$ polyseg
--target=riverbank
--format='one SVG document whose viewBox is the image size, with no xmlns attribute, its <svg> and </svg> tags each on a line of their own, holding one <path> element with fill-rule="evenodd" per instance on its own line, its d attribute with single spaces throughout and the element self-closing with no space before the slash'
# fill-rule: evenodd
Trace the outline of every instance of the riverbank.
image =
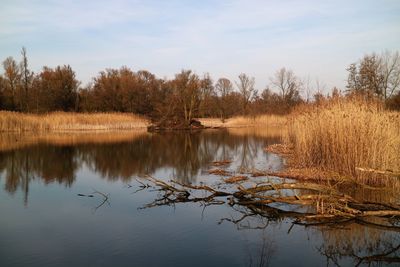
<svg viewBox="0 0 400 267">
<path fill-rule="evenodd" d="M 82 113 L 56 112 L 39 115 L 4 111 L 0 111 L 0 132 L 22 132 L 26 131 L 37 132 L 73 131 L 93 131 L 116 130 L 139 129 L 145 129 L 149 124 L 148 120 L 140 116 L 126 113 Z"/>
<path fill-rule="evenodd" d="M 399 183 L 398 174 L 400 170 L 400 158 L 397 153 L 400 149 L 400 113 L 385 110 L 380 102 L 349 98 L 339 98 L 327 100 L 317 104 L 308 104 L 294 110 L 291 114 L 284 116 L 270 115 L 244 116 L 229 118 L 223 122 L 217 118 L 202 118 L 198 119 L 204 127 L 217 128 L 245 129 L 257 127 L 260 136 L 267 135 L 282 136 L 283 143 L 290 148 L 292 166 L 295 170 L 296 176 L 308 176 L 316 178 L 315 172 L 320 179 L 331 177 L 347 177 L 361 184 L 384 185 Z M 146 129 L 150 124 L 149 120 L 141 116 L 125 113 L 72 113 L 58 112 L 39 115 L 0 111 L 0 132 L 31 132 L 35 133 L 56 132 L 113 131 L 139 129 Z"/>
<path fill-rule="evenodd" d="M 43 114 L 33 114 L 4 111 L 0 111 L 0 132 L 23 132 L 27 131 L 36 132 L 42 132 L 85 131 L 92 131 L 96 130 L 100 131 L 115 130 L 145 129 L 151 124 L 149 119 L 141 116 L 128 113 L 84 113 L 62 112 L 55 112 Z M 223 122 L 220 118 L 199 118 L 198 120 L 205 128 L 237 128 L 260 127 L 284 127 L 287 123 L 287 117 L 274 115 L 260 115 L 256 116 L 238 116 L 227 119 Z"/>
<path fill-rule="evenodd" d="M 219 128 L 234 128 L 257 127 L 283 127 L 287 125 L 287 116 L 274 115 L 268 114 L 252 116 L 237 116 L 230 118 L 226 119 L 223 121 L 219 118 L 200 118 L 198 119 L 204 127 Z"/>
</svg>

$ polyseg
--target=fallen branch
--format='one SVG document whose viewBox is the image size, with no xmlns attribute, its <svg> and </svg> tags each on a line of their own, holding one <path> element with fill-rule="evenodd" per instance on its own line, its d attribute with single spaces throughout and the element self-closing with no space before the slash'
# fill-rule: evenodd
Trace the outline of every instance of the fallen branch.
<svg viewBox="0 0 400 267">
<path fill-rule="evenodd" d="M 162 181 L 150 176 L 144 177 L 155 186 L 159 191 L 165 193 L 162 197 L 145 206 L 144 208 L 167 205 L 175 205 L 176 203 L 193 202 L 201 202 L 205 205 L 215 205 L 228 204 L 233 207 L 235 206 L 244 207 L 243 218 L 238 220 L 232 219 L 225 219 L 226 221 L 237 222 L 241 221 L 245 218 L 256 215 L 261 216 L 270 220 L 275 220 L 281 218 L 293 218 L 297 224 L 307 225 L 336 224 L 351 222 L 369 225 L 363 218 L 372 217 L 400 217 L 400 209 L 397 204 L 387 203 L 382 204 L 378 203 L 362 202 L 358 201 L 347 195 L 341 193 L 331 186 L 308 183 L 280 183 L 276 184 L 268 183 L 257 183 L 255 186 L 245 187 L 239 184 L 236 190 L 230 191 L 226 190 L 222 191 L 207 185 L 194 185 L 173 181 L 169 183 Z M 269 206 L 274 203 L 281 203 L 287 205 L 298 205 L 314 208 L 307 212 L 288 211 L 275 206 Z M 385 227 L 389 230 L 400 231 L 400 227 L 395 225 L 391 226 L 380 225 L 380 227 Z M 195 191 L 202 191 L 210 193 L 200 197 L 195 197 Z M 298 195 L 295 190 L 305 190 L 309 193 L 302 195 Z M 287 195 L 290 192 L 295 195 Z M 286 190 L 284 194 L 282 190 Z"/>
<path fill-rule="evenodd" d="M 248 180 L 248 177 L 246 176 L 233 176 L 224 180 L 225 183 L 231 183 L 229 184 L 240 182 L 247 180 Z"/>
<path fill-rule="evenodd" d="M 370 168 L 367 168 L 355 167 L 355 170 L 363 172 L 370 172 L 378 174 L 391 175 L 396 176 L 400 176 L 400 171 L 387 170 L 383 171 L 384 170 L 378 170 Z"/>
<path fill-rule="evenodd" d="M 220 161 L 216 161 L 212 162 L 212 164 L 210 165 L 217 166 L 224 166 L 229 164 L 233 161 L 227 160 L 224 160 Z"/>
</svg>

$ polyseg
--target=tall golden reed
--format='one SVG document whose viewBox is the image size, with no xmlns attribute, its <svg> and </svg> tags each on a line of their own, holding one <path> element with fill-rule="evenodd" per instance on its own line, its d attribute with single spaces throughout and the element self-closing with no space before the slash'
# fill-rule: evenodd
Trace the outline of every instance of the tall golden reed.
<svg viewBox="0 0 400 267">
<path fill-rule="evenodd" d="M 337 99 L 326 102 L 322 105 L 297 111 L 291 117 L 288 126 L 288 140 L 294 147 L 294 153 L 300 164 L 307 167 L 318 167 L 324 170 L 335 171 L 343 175 L 354 177 L 363 183 L 385 184 L 390 177 L 383 175 L 379 175 L 373 172 L 358 172 L 355 167 L 368 168 L 378 170 L 386 170 L 399 171 L 400 167 L 400 113 L 385 111 L 380 103 L 372 101 L 368 102 L 360 99 Z"/>
<path fill-rule="evenodd" d="M 269 114 L 262 114 L 264 115 L 248 116 L 237 116 L 227 119 L 223 122 L 218 118 L 199 118 L 200 122 L 204 125 L 210 127 L 225 127 L 230 128 L 253 127 L 280 127 L 284 126 L 287 122 L 286 116 Z"/>
<path fill-rule="evenodd" d="M 16 112 L 0 111 L 0 131 L 10 131 L 15 132 L 32 131 L 36 132 L 55 131 L 68 131 L 91 130 L 133 129 L 146 127 L 148 123 L 146 119 L 136 115 L 125 113 L 76 113 L 56 112 L 40 115 L 20 113 Z"/>
</svg>

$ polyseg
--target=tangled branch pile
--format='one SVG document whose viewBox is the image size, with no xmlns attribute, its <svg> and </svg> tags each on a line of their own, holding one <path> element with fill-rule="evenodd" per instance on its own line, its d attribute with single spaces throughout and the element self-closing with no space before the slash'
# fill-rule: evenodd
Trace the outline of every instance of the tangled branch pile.
<svg viewBox="0 0 400 267">
<path fill-rule="evenodd" d="M 217 186 L 213 187 L 206 185 L 197 185 L 185 184 L 175 181 L 165 182 L 150 176 L 144 177 L 155 188 L 161 193 L 159 198 L 143 207 L 144 208 L 149 208 L 157 206 L 174 205 L 178 203 L 197 202 L 204 203 L 205 206 L 227 204 L 233 207 L 238 206 L 245 209 L 243 218 L 236 220 L 229 220 L 235 223 L 239 222 L 248 216 L 259 215 L 263 217 L 276 219 L 283 218 L 290 218 L 294 219 L 294 223 L 306 225 L 346 223 L 350 221 L 365 224 L 373 224 L 368 222 L 367 217 L 373 217 L 400 218 L 400 205 L 397 203 L 382 203 L 363 201 L 359 201 L 346 194 L 341 193 L 332 186 L 318 184 L 297 182 L 295 183 L 279 183 L 275 184 L 267 182 L 258 182 L 250 186 L 246 186 L 242 180 L 235 184 L 235 188 L 229 189 L 222 191 L 218 188 L 228 188 L 228 182 L 223 182 Z M 282 203 L 288 206 L 292 205 L 308 207 L 306 212 L 290 211 L 275 206 L 271 206 L 272 203 Z M 397 231 L 400 231 L 400 226 L 394 224 L 374 225 Z"/>
</svg>

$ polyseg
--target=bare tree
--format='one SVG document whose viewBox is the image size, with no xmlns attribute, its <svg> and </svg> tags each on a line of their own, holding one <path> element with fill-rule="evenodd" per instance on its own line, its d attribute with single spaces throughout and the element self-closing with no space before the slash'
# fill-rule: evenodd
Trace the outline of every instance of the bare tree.
<svg viewBox="0 0 400 267">
<path fill-rule="evenodd" d="M 29 88 L 32 81 L 33 75 L 33 74 L 28 68 L 28 62 L 26 48 L 24 47 L 22 47 L 21 53 L 22 57 L 22 61 L 20 65 L 24 90 L 24 107 L 25 111 L 29 111 L 29 106 L 28 99 L 29 101 L 28 92 Z"/>
<path fill-rule="evenodd" d="M 377 96 L 382 97 L 384 89 L 383 86 L 383 75 L 381 72 L 381 59 L 375 54 L 370 55 L 366 55 L 360 63 L 359 70 L 359 74 L 360 88 L 363 92 L 367 92 L 372 94 L 376 94 Z"/>
<path fill-rule="evenodd" d="M 255 81 L 254 77 L 250 77 L 245 74 L 246 73 L 242 73 L 238 76 L 239 80 L 240 81 L 236 82 L 235 82 L 241 94 L 242 98 L 243 109 L 243 113 L 247 113 L 249 104 L 253 98 L 257 95 L 257 93 L 254 87 L 255 83 Z"/>
<path fill-rule="evenodd" d="M 211 77 L 209 73 L 205 73 L 203 77 L 199 82 L 200 90 L 200 100 L 199 111 L 199 115 L 203 117 L 210 116 L 210 113 L 212 109 L 213 102 L 213 98 L 215 95 L 215 89 L 212 78 Z"/>
<path fill-rule="evenodd" d="M 279 91 L 282 98 L 285 103 L 289 106 L 300 99 L 300 91 L 302 83 L 298 77 L 294 73 L 292 70 L 287 70 L 286 68 L 282 68 L 275 73 L 274 77 L 270 78 L 271 83 L 271 87 Z"/>
<path fill-rule="evenodd" d="M 37 97 L 36 102 L 36 112 L 61 111 L 72 111 L 76 110 L 76 104 L 78 92 L 79 82 L 75 77 L 75 73 L 69 65 L 65 65 L 63 66 L 58 66 L 55 68 L 43 67 L 43 70 L 38 75 L 34 82 L 35 84 L 33 88 Z"/>
<path fill-rule="evenodd" d="M 312 96 L 314 96 L 314 100 L 316 100 L 315 98 L 316 94 L 318 96 L 323 96 L 325 91 L 326 91 L 326 84 L 322 82 L 317 78 L 313 82 L 309 75 L 307 77 L 303 79 L 300 83 L 301 86 L 305 96 L 305 100 L 307 103 L 311 101 Z"/>
<path fill-rule="evenodd" d="M 224 122 L 227 117 L 227 112 L 228 106 L 227 108 L 228 102 L 228 98 L 229 94 L 231 94 L 233 90 L 233 86 L 230 80 L 226 78 L 220 78 L 217 82 L 215 86 L 217 92 L 219 96 L 219 103 L 220 101 L 219 110 L 220 108 L 222 122 Z"/>
<path fill-rule="evenodd" d="M 183 112 L 183 116 L 185 125 L 189 126 L 192 120 L 194 117 L 196 111 L 197 113 L 200 102 L 200 86 L 199 77 L 194 73 L 190 70 L 182 70 L 182 72 L 175 75 L 175 79 L 172 82 L 175 96 L 178 101 L 179 106 Z"/>
<path fill-rule="evenodd" d="M 3 61 L 3 65 L 5 72 L 5 77 L 8 83 L 9 87 L 11 91 L 11 103 L 13 110 L 16 107 L 15 98 L 17 86 L 21 76 L 20 74 L 20 70 L 17 63 L 13 58 L 14 57 L 8 57 Z"/>
<path fill-rule="evenodd" d="M 351 64 L 347 69 L 349 73 L 347 87 L 350 92 L 360 92 L 367 95 L 374 95 L 386 100 L 394 95 L 400 88 L 400 56 L 398 51 L 394 52 L 387 51 L 379 55 L 375 53 L 365 55 L 358 63 Z"/>
<path fill-rule="evenodd" d="M 299 91 L 301 83 L 300 81 L 295 75 L 292 70 L 287 70 L 286 68 L 282 68 L 276 72 L 274 77 L 270 79 L 271 81 L 272 87 L 274 87 L 280 91 L 281 92 L 281 96 L 285 99 L 294 94 L 294 92 Z"/>
<path fill-rule="evenodd" d="M 394 52 L 385 51 L 381 56 L 381 70 L 383 77 L 384 99 L 387 99 L 393 96 L 395 92 L 400 89 L 400 55 L 398 51 Z"/>
<path fill-rule="evenodd" d="M 220 97 L 225 97 L 232 92 L 233 88 L 233 85 L 229 79 L 225 78 L 220 78 L 217 82 L 215 86 L 218 93 Z"/>
</svg>

